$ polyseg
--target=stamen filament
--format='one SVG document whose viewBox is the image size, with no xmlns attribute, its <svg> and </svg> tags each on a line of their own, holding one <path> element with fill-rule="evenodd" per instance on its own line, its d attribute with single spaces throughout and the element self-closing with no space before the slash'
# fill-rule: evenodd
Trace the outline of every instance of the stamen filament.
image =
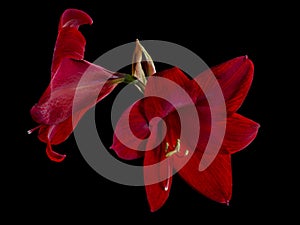
<svg viewBox="0 0 300 225">
<path fill-rule="evenodd" d="M 42 126 L 40 125 L 27 131 L 28 134 L 30 134 L 34 132 L 36 130 Z"/>
<path fill-rule="evenodd" d="M 167 191 L 169 190 L 170 182 L 171 170 L 170 161 L 168 161 L 168 166 L 167 171 L 168 169 L 167 182 L 165 186 L 164 185 L 164 190 Z"/>
</svg>

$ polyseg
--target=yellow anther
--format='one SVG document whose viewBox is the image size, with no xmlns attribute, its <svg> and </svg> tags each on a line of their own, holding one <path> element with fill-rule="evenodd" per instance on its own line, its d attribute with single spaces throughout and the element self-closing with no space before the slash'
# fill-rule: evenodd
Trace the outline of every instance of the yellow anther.
<svg viewBox="0 0 300 225">
<path fill-rule="evenodd" d="M 167 157 L 169 157 L 176 153 L 178 153 L 180 150 L 180 139 L 177 139 L 176 145 L 174 150 L 167 153 L 166 156 Z"/>
<path fill-rule="evenodd" d="M 165 151 L 166 153 L 169 147 L 169 143 L 167 142 L 165 147 Z"/>
<path fill-rule="evenodd" d="M 177 139 L 176 145 L 174 150 L 178 152 L 180 151 L 180 139 Z"/>
</svg>

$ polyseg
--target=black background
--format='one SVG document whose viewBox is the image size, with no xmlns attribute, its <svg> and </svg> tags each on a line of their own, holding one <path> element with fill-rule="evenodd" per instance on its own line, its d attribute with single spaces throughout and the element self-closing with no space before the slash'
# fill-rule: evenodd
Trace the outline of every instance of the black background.
<svg viewBox="0 0 300 225">
<path fill-rule="evenodd" d="M 271 68 L 281 63 L 280 58 L 274 57 L 279 49 L 278 44 L 274 49 L 272 24 L 268 18 L 260 21 L 266 28 L 261 30 L 254 21 L 254 16 L 259 14 L 261 10 L 254 11 L 241 9 L 215 18 L 213 25 L 211 19 L 220 13 L 210 7 L 201 9 L 197 12 L 190 12 L 185 8 L 164 8 L 157 5 L 150 7 L 136 5 L 135 8 L 110 7 L 91 1 L 48 1 L 37 3 L 24 3 L 9 11 L 16 16 L 10 22 L 10 28 L 17 34 L 12 36 L 14 42 L 9 59 L 14 62 L 11 68 L 13 88 L 9 92 L 14 101 L 9 101 L 5 109 L 10 108 L 14 110 L 3 110 L 8 116 L 13 116 L 13 124 L 6 130 L 10 137 L 9 157 L 3 157 L 4 172 L 7 181 L 3 186 L 8 189 L 3 193 L 5 200 L 5 207 L 12 220 L 19 219 L 26 221 L 77 221 L 81 219 L 103 224 L 118 222 L 140 224 L 161 224 L 182 221 L 186 224 L 195 223 L 223 222 L 272 220 L 283 216 L 281 208 L 286 206 L 280 193 L 285 180 L 280 163 L 273 158 L 277 154 L 276 149 L 281 148 L 278 126 L 274 126 L 278 121 L 274 104 L 279 98 L 278 88 L 273 82 L 281 80 Z M 52 55 L 57 33 L 57 27 L 60 15 L 66 8 L 76 8 L 87 12 L 92 18 L 94 22 L 91 26 L 85 25 L 80 28 L 87 41 L 85 59 L 91 62 L 110 49 L 133 41 L 137 38 L 141 40 L 162 40 L 176 43 L 190 49 L 203 59 L 207 65 L 211 66 L 241 55 L 248 55 L 255 65 L 255 73 L 252 87 L 239 113 L 256 121 L 261 125 L 257 138 L 244 150 L 232 156 L 233 178 L 233 194 L 230 206 L 226 206 L 207 199 L 187 185 L 179 176 L 175 175 L 170 195 L 165 205 L 155 213 L 150 212 L 146 198 L 144 187 L 125 186 L 105 179 L 95 172 L 83 159 L 76 145 L 74 137 L 70 136 L 67 141 L 55 147 L 57 151 L 68 154 L 63 163 L 52 163 L 45 155 L 45 144 L 37 140 L 37 132 L 27 136 L 26 131 L 38 125 L 30 118 L 29 109 L 37 102 L 50 80 L 50 71 Z M 111 145 L 112 130 L 108 119 L 110 114 L 110 104 L 119 89 L 117 88 L 111 95 L 96 106 L 101 124 L 100 132 L 106 145 Z M 209 16 L 200 16 L 203 11 L 211 12 Z M 233 20 L 225 21 L 226 16 L 230 16 Z M 10 39 L 10 33 L 8 29 L 6 37 Z"/>
</svg>

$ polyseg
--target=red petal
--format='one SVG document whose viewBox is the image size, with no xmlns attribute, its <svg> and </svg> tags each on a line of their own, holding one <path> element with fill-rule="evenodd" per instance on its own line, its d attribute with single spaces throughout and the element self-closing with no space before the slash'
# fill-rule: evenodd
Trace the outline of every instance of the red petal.
<svg viewBox="0 0 300 225">
<path fill-rule="evenodd" d="M 110 72 L 99 66 L 83 61 L 78 61 L 70 59 L 64 59 L 61 64 L 55 75 L 52 79 L 51 82 L 37 104 L 32 107 L 31 112 L 32 118 L 38 123 L 50 125 L 57 124 L 65 120 L 72 115 L 72 110 L 75 112 L 80 110 L 85 107 L 90 107 L 102 99 L 107 95 L 115 88 L 116 84 L 106 83 L 106 81 L 114 76 L 112 72 Z M 76 92 L 76 101 L 73 100 Z M 100 88 L 101 92 L 99 93 Z M 84 74 L 84 81 L 83 77 Z"/>
<path fill-rule="evenodd" d="M 154 96 L 158 98 L 155 98 L 150 98 L 145 106 L 146 107 L 145 112 L 149 115 L 146 117 L 152 117 L 152 114 L 160 115 L 162 118 L 175 109 L 183 106 L 192 104 L 197 98 L 200 93 L 200 89 L 196 83 L 188 78 L 179 68 L 175 67 L 170 69 L 157 73 L 153 76 L 149 77 L 145 90 L 145 96 Z M 157 100 L 160 98 L 165 100 Z M 153 113 L 148 113 L 153 111 Z"/>
<path fill-rule="evenodd" d="M 58 124 L 54 125 L 41 125 L 39 132 L 38 137 L 42 142 L 48 143 L 55 145 L 59 144 L 65 141 L 71 134 L 75 128 L 81 118 L 88 109 L 79 112 L 73 115 L 73 117 L 70 117 L 64 121 Z"/>
<path fill-rule="evenodd" d="M 245 148 L 254 140 L 257 134 L 258 130 L 260 126 L 259 124 L 251 120 L 236 113 L 232 114 L 227 120 L 226 131 L 222 147 L 222 149 L 225 149 L 228 153 L 232 154 Z"/>
<path fill-rule="evenodd" d="M 200 106 L 197 106 L 200 124 L 200 132 L 196 150 L 192 151 L 193 149 L 190 144 L 193 140 L 189 137 L 185 137 L 182 141 L 182 150 L 188 149 L 190 154 L 186 157 L 174 157 L 174 166 L 181 176 L 186 182 L 205 196 L 218 202 L 227 203 L 231 197 L 231 187 L 232 183 L 230 158 L 229 154 L 219 154 L 221 152 L 213 153 L 206 150 L 209 138 L 221 138 L 216 134 L 211 134 L 211 118 L 209 106 L 205 103 Z M 203 171 L 199 171 L 200 159 L 209 162 L 213 162 Z M 194 118 L 186 119 L 184 122 L 192 125 Z M 205 149 L 205 157 L 204 159 L 203 153 Z"/>
<path fill-rule="evenodd" d="M 92 19 L 88 14 L 81 10 L 70 8 L 71 9 L 66 9 L 63 13 L 60 19 L 59 26 L 58 30 L 59 29 L 60 30 L 67 27 L 74 27 L 78 28 L 80 25 L 87 24 L 91 24 L 93 23 Z"/>
<path fill-rule="evenodd" d="M 202 154 L 196 151 L 192 157 L 184 167 L 179 171 L 179 175 L 190 185 L 203 195 L 215 201 L 228 204 L 232 194 L 232 176 L 230 154 L 218 154 L 211 164 L 203 171 L 199 172 L 199 167 L 200 161 Z"/>
<path fill-rule="evenodd" d="M 188 127 L 180 130 L 181 150 L 180 148 L 181 154 L 175 154 L 176 157 L 174 157 L 176 167 L 176 171 L 178 171 L 185 165 L 195 152 L 197 150 L 198 152 L 201 148 L 203 155 L 203 152 L 208 143 L 209 138 L 219 138 L 211 133 L 211 117 L 209 105 L 197 106 L 198 115 L 198 119 L 191 116 L 185 116 L 183 122 L 183 126 Z M 191 105 L 187 107 L 184 107 L 179 110 L 186 110 L 185 114 L 189 114 Z M 209 153 L 213 154 L 210 150 L 205 150 L 210 152 Z M 218 154 L 218 151 L 213 153 Z M 212 142 L 215 143 L 215 141 Z"/>
<path fill-rule="evenodd" d="M 46 152 L 47 155 L 52 161 L 59 162 L 63 161 L 66 156 L 53 151 L 51 144 L 58 144 L 64 141 L 70 135 L 73 130 L 69 123 L 68 125 L 64 122 L 65 127 L 61 125 L 58 126 L 56 125 L 49 126 L 43 125 L 40 127 L 38 137 L 41 141 L 47 143 Z"/>
<path fill-rule="evenodd" d="M 51 159 L 53 161 L 57 162 L 61 162 L 65 159 L 66 155 L 63 155 L 53 151 L 50 143 L 48 143 L 46 149 L 46 153 L 50 160 Z"/>
<path fill-rule="evenodd" d="M 151 212 L 157 211 L 159 209 L 164 205 L 167 200 L 168 199 L 172 183 L 172 176 L 167 179 L 158 183 L 153 184 L 145 186 L 147 198 L 150 208 Z M 161 176 L 168 177 L 168 174 L 171 174 L 171 172 L 173 165 L 171 165 L 171 159 L 166 159 L 166 161 L 170 161 L 163 164 L 159 166 L 155 166 L 151 171 L 149 170 L 145 170 L 148 172 L 144 172 L 144 176 L 145 182 L 154 179 L 153 176 Z M 153 164 L 158 163 L 157 158 L 162 156 L 159 154 L 158 156 L 157 150 L 153 150 L 155 151 L 146 152 L 145 157 L 145 162 Z"/>
<path fill-rule="evenodd" d="M 52 161 L 59 162 L 63 161 L 66 156 L 53 151 L 51 144 L 52 145 L 56 145 L 61 143 L 65 141 L 71 134 L 75 128 L 81 118 L 88 109 L 89 108 L 86 108 L 74 114 L 73 117 L 70 117 L 64 121 L 58 124 L 54 125 L 41 125 L 39 131 L 38 137 L 41 142 L 47 143 L 46 151 L 47 155 Z"/>
<path fill-rule="evenodd" d="M 166 158 L 165 146 L 167 141 L 163 141 L 158 147 L 153 147 L 157 145 L 157 141 L 160 139 L 159 134 L 161 128 L 161 124 L 157 123 L 152 127 L 151 131 L 154 135 L 151 134 L 147 143 L 145 155 L 144 160 L 144 175 L 145 185 L 147 197 L 151 212 L 155 211 L 162 207 L 167 200 L 170 192 L 172 181 L 172 174 L 173 164 L 171 158 Z M 173 138 L 172 131 L 168 133 L 169 138 Z"/>
<path fill-rule="evenodd" d="M 163 124 L 159 122 L 155 124 L 151 127 L 151 135 L 147 143 L 144 161 L 144 177 L 146 188 L 146 192 L 149 205 L 152 212 L 157 210 L 162 207 L 167 200 L 169 195 L 172 183 L 173 163 L 173 157 L 176 153 L 166 158 L 166 154 L 174 149 L 180 134 L 180 122 L 178 116 L 178 114 L 174 112 L 174 113 L 168 115 L 165 119 L 165 123 L 167 127 L 167 133 L 160 145 L 156 146 L 158 142 L 162 139 L 161 136 L 163 132 L 161 132 Z M 166 147 L 168 143 L 168 149 Z"/>
<path fill-rule="evenodd" d="M 116 127 L 113 139 L 113 143 L 111 147 L 116 153 L 120 158 L 128 160 L 135 159 L 143 156 L 145 151 L 140 151 L 145 149 L 145 147 L 142 141 L 149 136 L 150 130 L 149 132 L 149 127 L 148 123 L 143 115 L 142 101 L 138 101 L 125 111 L 121 116 L 116 126 Z"/>
<path fill-rule="evenodd" d="M 92 24 L 92 20 L 89 15 L 84 12 L 80 10 L 74 9 L 66 9 L 60 18 L 59 27 L 59 31 L 56 42 L 52 61 L 51 76 L 53 76 L 57 69 L 60 65 L 62 58 L 68 58 L 77 59 L 79 60 L 84 58 L 84 54 L 86 41 L 84 37 L 78 30 L 79 26 L 85 24 Z"/>
<path fill-rule="evenodd" d="M 213 67 L 211 68 L 211 72 L 214 74 L 218 81 L 223 93 L 225 99 L 228 115 L 236 112 L 243 102 L 249 91 L 253 78 L 254 66 L 251 60 L 246 56 L 240 56 Z M 205 71 L 199 75 L 195 78 L 198 82 L 202 82 L 204 91 L 206 95 L 210 93 L 208 92 L 213 89 L 214 83 L 214 79 L 209 79 L 210 75 L 210 71 Z M 197 100 L 201 101 L 202 99 Z"/>
<path fill-rule="evenodd" d="M 199 97 L 199 95 L 203 95 L 203 93 L 200 88 L 198 84 L 193 80 L 189 79 L 184 72 L 177 67 L 176 67 L 156 73 L 155 76 L 159 76 L 165 78 L 166 78 L 174 82 L 184 89 L 186 93 L 188 93 L 191 98 L 193 101 L 194 103 Z M 170 97 L 173 96 L 171 91 L 170 93 Z M 164 88 L 163 86 L 162 89 Z"/>
<path fill-rule="evenodd" d="M 53 151 L 51 145 L 56 145 L 61 143 L 65 141 L 71 134 L 75 128 L 81 118 L 85 113 L 88 109 L 89 108 L 86 108 L 82 110 L 74 114 L 74 115 L 63 122 L 56 125 L 50 125 L 52 126 L 45 125 L 41 125 L 39 131 L 38 137 L 40 141 L 47 143 L 47 145 L 46 152 L 48 157 L 52 160 L 57 162 L 61 162 L 66 156 L 67 155 L 62 155 Z"/>
</svg>

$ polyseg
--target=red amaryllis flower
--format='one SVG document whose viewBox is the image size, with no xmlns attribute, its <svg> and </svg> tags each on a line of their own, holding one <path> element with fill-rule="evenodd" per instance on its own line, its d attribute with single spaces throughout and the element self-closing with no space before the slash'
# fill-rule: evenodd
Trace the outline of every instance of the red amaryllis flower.
<svg viewBox="0 0 300 225">
<path fill-rule="evenodd" d="M 247 56 L 241 56 L 233 59 L 211 68 L 220 86 L 224 96 L 226 107 L 226 114 L 225 119 L 212 124 L 211 111 L 216 109 L 211 109 L 205 93 L 195 81 L 201 78 L 205 71 L 193 80 L 189 79 L 179 68 L 174 68 L 159 72 L 149 77 L 145 89 L 145 98 L 138 101 L 122 115 L 116 126 L 112 148 L 120 158 L 129 160 L 144 157 L 144 176 L 147 197 L 151 211 L 155 211 L 162 207 L 169 195 L 172 179 L 172 170 L 176 170 L 185 181 L 203 195 L 217 202 L 228 204 L 232 194 L 232 176 L 230 155 L 248 146 L 255 138 L 259 128 L 259 124 L 237 113 L 247 94 L 252 83 L 254 68 L 252 61 Z M 224 126 L 225 122 L 226 128 L 220 147 L 208 166 L 203 170 L 199 170 L 200 161 L 204 158 L 205 149 L 211 134 L 212 126 Z M 194 117 L 186 117 L 184 121 L 180 122 L 180 112 L 188 111 L 191 106 L 196 107 L 197 118 L 200 125 L 200 131 L 197 135 L 198 139 L 195 148 L 191 146 L 193 135 L 193 127 L 196 122 Z M 156 77 L 168 79 L 181 87 L 190 97 L 190 102 L 184 100 L 171 86 L 163 85 L 156 81 Z M 186 126 L 191 128 L 191 137 L 182 135 L 182 122 Z M 155 93 L 164 93 L 168 100 L 171 99 L 172 104 L 164 99 L 156 97 Z M 156 177 L 164 177 L 158 182 L 151 182 Z M 217 135 L 211 139 L 216 141 L 221 138 Z M 146 169 L 149 165 L 159 164 L 158 166 Z M 203 86 L 208 86 L 212 84 L 208 81 Z M 205 158 L 211 157 L 208 153 Z M 154 119 L 159 116 L 160 120 Z M 127 132 L 129 128 L 132 132 Z M 147 139 L 146 143 L 142 139 Z"/>
<path fill-rule="evenodd" d="M 58 34 L 55 46 L 51 70 L 51 80 L 49 85 L 37 103 L 31 108 L 30 112 L 33 119 L 41 125 L 27 132 L 30 133 L 34 130 L 39 128 L 38 138 L 47 144 L 46 152 L 49 158 L 54 161 L 59 162 L 63 160 L 66 156 L 53 151 L 51 145 L 60 144 L 68 138 L 76 125 L 85 112 L 109 94 L 115 88 L 117 84 L 123 81 L 124 77 L 123 75 L 111 72 L 99 66 L 84 60 L 84 54 L 86 41 L 84 37 L 78 29 L 80 25 L 87 24 L 92 24 L 92 20 L 88 14 L 80 10 L 74 9 L 66 9 L 63 13 L 60 19 L 58 30 Z M 76 99 L 73 98 L 76 93 Z"/>
</svg>

